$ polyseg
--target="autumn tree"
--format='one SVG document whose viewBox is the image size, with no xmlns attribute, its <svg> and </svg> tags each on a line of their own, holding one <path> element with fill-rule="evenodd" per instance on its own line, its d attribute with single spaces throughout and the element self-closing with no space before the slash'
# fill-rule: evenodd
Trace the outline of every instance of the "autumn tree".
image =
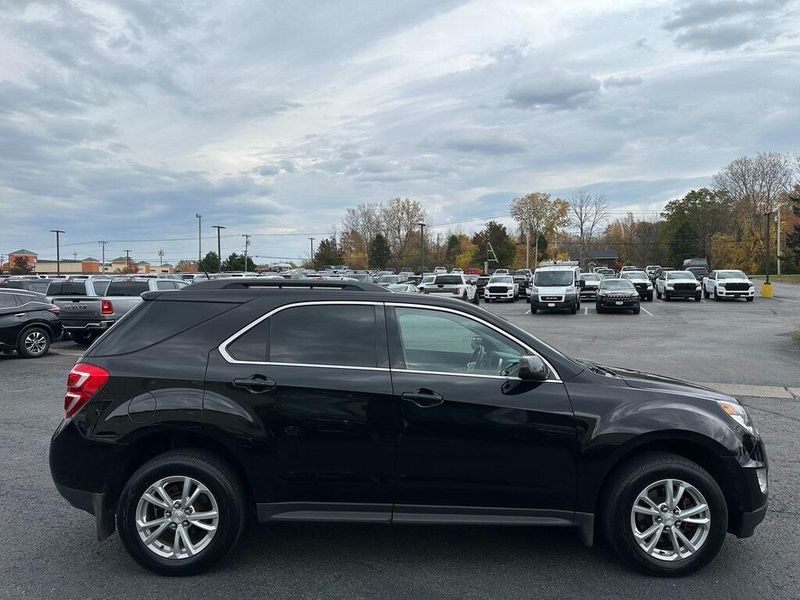
<svg viewBox="0 0 800 600">
<path fill-rule="evenodd" d="M 403 199 L 398 197 L 391 200 L 380 208 L 380 223 L 381 231 L 386 239 L 391 251 L 393 265 L 398 268 L 409 262 L 416 262 L 419 258 L 419 222 L 425 222 L 426 216 L 425 210 L 419 202 L 407 198 Z"/>
<path fill-rule="evenodd" d="M 538 244 L 535 244 L 540 233 L 549 239 L 557 230 L 569 225 L 570 204 L 566 201 L 558 198 L 552 200 L 548 193 L 533 192 L 514 199 L 509 206 L 509 213 L 516 222 L 520 233 L 530 240 L 534 240 L 534 264 L 538 264 L 539 259 Z"/>
<path fill-rule="evenodd" d="M 713 179 L 717 190 L 725 192 L 737 205 L 742 216 L 748 219 L 751 226 L 758 225 L 764 213 L 775 208 L 782 195 L 789 187 L 792 175 L 792 166 L 788 156 L 775 152 L 766 152 L 755 155 L 737 158 L 716 174 Z"/>
<path fill-rule="evenodd" d="M 25 256 L 14 256 L 9 266 L 9 273 L 13 275 L 30 274 L 35 270 Z"/>
</svg>

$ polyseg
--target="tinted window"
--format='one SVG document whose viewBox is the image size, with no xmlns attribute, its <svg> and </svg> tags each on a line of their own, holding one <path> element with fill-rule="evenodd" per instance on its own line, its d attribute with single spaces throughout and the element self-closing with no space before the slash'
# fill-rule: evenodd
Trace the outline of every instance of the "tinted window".
<svg viewBox="0 0 800 600">
<path fill-rule="evenodd" d="M 62 281 L 64 282 L 51 282 L 48 287 L 46 293 L 50 296 L 86 296 L 86 285 L 82 282 Z"/>
<path fill-rule="evenodd" d="M 263 321 L 240 336 L 233 342 L 227 346 L 227 352 L 236 360 L 246 361 L 265 362 L 267 359 L 267 349 L 269 341 L 269 336 L 270 324 L 268 319 Z"/>
<path fill-rule="evenodd" d="M 92 282 L 92 286 L 96 295 L 105 295 L 109 285 L 110 281 L 108 280 L 96 280 Z"/>
<path fill-rule="evenodd" d="M 148 282 L 129 281 L 111 281 L 105 295 L 110 296 L 137 296 L 149 290 Z"/>
<path fill-rule="evenodd" d="M 44 293 L 48 290 L 49 282 L 45 280 L 41 280 L 39 281 L 32 281 L 27 284 L 26 289 L 40 293 Z"/>
<path fill-rule="evenodd" d="M 574 275 L 573 271 L 565 270 L 549 270 L 547 271 L 537 271 L 534 275 L 534 285 L 539 287 L 556 286 L 568 286 L 572 284 Z"/>
<path fill-rule="evenodd" d="M 459 285 L 463 283 L 462 276 L 460 275 L 441 275 L 436 277 L 435 284 L 441 284 L 452 285 L 454 284 Z"/>
<path fill-rule="evenodd" d="M 635 289 L 634 285 L 630 280 L 623 278 L 619 279 L 609 279 L 603 280 L 600 284 L 600 289 L 607 290 L 631 290 Z"/>
<path fill-rule="evenodd" d="M 14 295 L 9 293 L 0 293 L 0 308 L 12 307 L 17 305 L 16 299 Z"/>
<path fill-rule="evenodd" d="M 375 307 L 370 305 L 323 305 L 319 306 L 301 306 L 280 311 L 268 319 L 270 323 L 268 358 L 272 362 L 377 367 Z"/>
<path fill-rule="evenodd" d="M 194 326 L 205 322 L 230 309 L 233 305 L 227 303 L 195 302 L 189 303 L 160 300 L 143 302 L 129 312 L 113 326 L 109 332 L 100 339 L 92 349 L 92 354 L 113 355 L 137 351 L 172 337 Z"/>
<path fill-rule="evenodd" d="M 442 311 L 397 307 L 395 311 L 399 329 L 404 361 L 407 369 L 426 371 L 438 371 L 457 374 L 473 373 L 477 374 L 500 375 L 504 369 L 516 363 L 526 350 L 494 330 L 470 318 Z M 479 361 L 476 345 L 483 348 L 483 353 Z"/>
<path fill-rule="evenodd" d="M 174 290 L 176 286 L 175 285 L 172 281 L 168 281 L 160 280 L 156 282 L 158 291 L 159 290 Z"/>
</svg>

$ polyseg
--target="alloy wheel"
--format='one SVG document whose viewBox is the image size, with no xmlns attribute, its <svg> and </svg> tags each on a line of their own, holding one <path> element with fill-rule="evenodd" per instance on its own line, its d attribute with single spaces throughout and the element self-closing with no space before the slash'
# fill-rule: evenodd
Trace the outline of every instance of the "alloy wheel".
<svg viewBox="0 0 800 600">
<path fill-rule="evenodd" d="M 219 528 L 219 511 L 216 499 L 206 486 L 194 478 L 183 476 L 172 476 L 160 479 L 148 487 L 139 499 L 136 510 L 136 529 L 143 544 L 152 552 L 161 557 L 180 560 L 195 556 L 207 548 Z"/>
<path fill-rule="evenodd" d="M 670 562 L 689 558 L 698 552 L 707 540 L 711 524 L 711 514 L 709 506 L 703 495 L 697 488 L 686 482 L 678 479 L 663 479 L 651 484 L 639 493 L 633 504 L 630 515 L 632 533 L 640 549 L 646 554 L 658 560 Z"/>
<path fill-rule="evenodd" d="M 37 356 L 41 354 L 46 350 L 47 344 L 47 340 L 45 334 L 38 330 L 33 330 L 26 335 L 23 343 L 27 352 L 31 355 Z"/>
</svg>

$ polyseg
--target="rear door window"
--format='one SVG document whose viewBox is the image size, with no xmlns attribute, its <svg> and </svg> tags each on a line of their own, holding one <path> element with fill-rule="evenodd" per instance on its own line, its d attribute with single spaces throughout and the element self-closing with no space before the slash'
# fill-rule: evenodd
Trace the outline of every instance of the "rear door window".
<svg viewBox="0 0 800 600">
<path fill-rule="evenodd" d="M 0 309 L 12 307 L 16 306 L 17 304 L 16 296 L 12 294 L 8 293 L 0 293 Z"/>
</svg>

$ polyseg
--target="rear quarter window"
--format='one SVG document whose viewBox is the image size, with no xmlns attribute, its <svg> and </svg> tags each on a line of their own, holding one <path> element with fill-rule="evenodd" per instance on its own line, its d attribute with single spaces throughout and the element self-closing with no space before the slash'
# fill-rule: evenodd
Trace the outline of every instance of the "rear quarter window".
<svg viewBox="0 0 800 600">
<path fill-rule="evenodd" d="M 207 321 L 231 309 L 236 305 L 228 303 L 200 302 L 179 302 L 164 300 L 143 302 L 118 321 L 92 348 L 91 354 L 108 356 L 135 352 L 164 341 Z"/>
</svg>

